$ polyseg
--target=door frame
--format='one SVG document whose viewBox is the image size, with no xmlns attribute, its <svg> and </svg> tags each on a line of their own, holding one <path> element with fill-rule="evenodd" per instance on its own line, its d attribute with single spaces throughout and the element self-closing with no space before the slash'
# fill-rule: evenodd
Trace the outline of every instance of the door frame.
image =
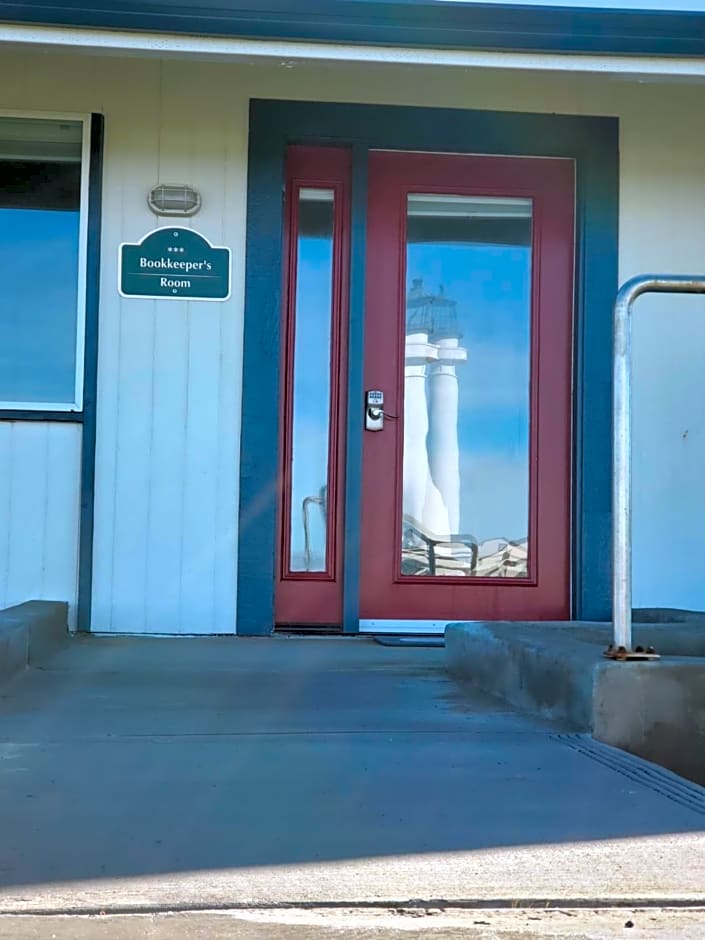
<svg viewBox="0 0 705 940">
<path fill-rule="evenodd" d="M 288 144 L 350 146 L 352 154 L 352 176 L 347 393 L 349 406 L 345 471 L 345 555 L 343 559 L 343 632 L 359 632 L 359 581 L 358 548 L 361 490 L 363 369 L 367 179 L 367 156 L 369 149 L 569 158 L 576 163 L 576 232 L 573 376 L 572 616 L 578 619 L 608 620 L 612 612 L 610 599 L 612 308 L 618 284 L 619 122 L 614 118 L 312 102 L 253 100 L 250 105 L 242 422 L 239 491 L 237 633 L 241 635 L 269 635 L 273 628 L 279 449 L 281 310 L 284 255 L 283 246 L 285 157 Z"/>
<path fill-rule="evenodd" d="M 385 406 L 400 419 L 389 422 L 382 434 L 365 434 L 363 449 L 363 483 L 360 611 L 363 624 L 370 618 L 387 618 L 390 630 L 410 618 L 457 620 L 472 614 L 473 619 L 566 619 L 570 616 L 571 432 L 575 170 L 573 159 L 407 153 L 376 151 L 369 156 L 365 387 L 385 389 Z M 413 277 L 423 272 L 410 270 L 409 199 L 412 193 L 440 193 L 457 197 L 512 197 L 526 200 L 530 205 L 529 240 L 530 261 L 524 314 L 528 331 L 526 405 L 526 511 L 527 570 L 521 577 L 463 576 L 461 572 L 430 578 L 402 571 L 403 489 L 406 472 L 406 412 L 405 343 L 407 338 L 408 294 Z M 466 347 L 467 370 L 477 369 L 483 352 L 475 348 L 469 321 L 456 334 L 459 347 Z M 449 288 L 451 273 L 437 274 L 462 312 L 469 299 Z M 460 367 L 456 379 L 459 409 L 458 432 L 462 423 L 462 389 L 469 379 Z M 436 484 L 428 440 L 423 448 L 428 470 Z M 471 521 L 451 531 L 479 534 Z M 429 434 L 433 426 L 427 387 L 425 393 Z M 465 474 L 458 463 L 458 495 L 463 506 L 460 480 Z M 438 283 L 425 280 L 426 293 L 438 290 Z M 468 445 L 456 436 L 459 453 Z M 479 499 L 497 497 L 487 491 Z M 501 528 L 492 535 L 509 536 Z M 468 319 L 476 320 L 481 306 Z"/>
</svg>

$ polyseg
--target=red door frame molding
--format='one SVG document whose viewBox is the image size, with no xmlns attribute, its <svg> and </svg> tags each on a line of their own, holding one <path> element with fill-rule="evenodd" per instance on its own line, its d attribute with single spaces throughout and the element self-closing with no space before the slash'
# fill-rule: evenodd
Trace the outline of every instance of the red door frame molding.
<svg viewBox="0 0 705 940">
<path fill-rule="evenodd" d="M 275 591 L 275 623 L 328 627 L 342 625 L 342 598 L 345 438 L 347 370 L 346 365 L 348 308 L 351 153 L 345 148 L 290 146 L 287 151 L 283 302 L 282 307 L 282 366 L 280 372 L 279 451 L 281 455 Z M 295 342 L 299 191 L 305 188 L 333 190 L 334 196 L 333 257 L 332 279 L 328 469 L 326 519 L 327 537 L 326 570 L 321 572 L 292 571 L 290 559 L 294 357 Z"/>
</svg>

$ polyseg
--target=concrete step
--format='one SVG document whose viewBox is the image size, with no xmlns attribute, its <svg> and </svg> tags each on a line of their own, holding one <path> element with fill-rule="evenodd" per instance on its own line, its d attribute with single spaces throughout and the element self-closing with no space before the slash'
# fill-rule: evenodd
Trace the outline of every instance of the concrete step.
<svg viewBox="0 0 705 940">
<path fill-rule="evenodd" d="M 698 783 L 705 783 L 705 631 L 699 622 L 635 624 L 634 643 L 655 647 L 662 657 L 656 661 L 613 662 L 602 657 L 611 637 L 610 623 L 572 622 L 480 622 L 451 624 L 446 629 L 446 660 L 450 673 L 529 712 L 569 723 L 575 729 L 591 732 L 595 739 L 622 749 L 663 766 Z"/>
<path fill-rule="evenodd" d="M 0 683 L 8 680 L 26 669 L 28 665 L 39 663 L 52 654 L 68 638 L 68 604 L 64 602 L 32 600 L 0 611 Z"/>
</svg>

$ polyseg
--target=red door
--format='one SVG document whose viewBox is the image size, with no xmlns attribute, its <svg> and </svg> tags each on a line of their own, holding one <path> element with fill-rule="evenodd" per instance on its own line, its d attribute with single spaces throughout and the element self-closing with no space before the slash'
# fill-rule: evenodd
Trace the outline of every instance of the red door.
<svg viewBox="0 0 705 940">
<path fill-rule="evenodd" d="M 574 228 L 574 165 L 568 160 L 377 152 L 370 154 L 365 337 L 365 381 L 371 395 L 364 433 L 360 575 L 362 620 L 561 619 L 569 616 L 570 582 L 571 376 Z"/>
</svg>

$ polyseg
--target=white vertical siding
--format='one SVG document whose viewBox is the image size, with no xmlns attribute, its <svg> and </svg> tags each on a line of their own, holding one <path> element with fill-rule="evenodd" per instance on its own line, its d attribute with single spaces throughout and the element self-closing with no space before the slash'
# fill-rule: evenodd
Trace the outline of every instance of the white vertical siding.
<svg viewBox="0 0 705 940">
<path fill-rule="evenodd" d="M 31 422 L 0 422 L 0 608 L 32 599 L 64 600 L 70 602 L 70 624 L 75 625 L 77 590 L 80 461 L 81 457 L 81 426 L 74 424 Z"/>
<path fill-rule="evenodd" d="M 104 271 L 102 286 L 96 529 L 93 630 L 172 633 L 233 633 L 235 629 L 235 593 L 241 337 L 241 267 L 236 267 L 233 300 L 223 303 L 119 299 L 115 291 L 114 270 Z M 111 109 L 111 137 L 106 147 L 105 186 L 109 192 L 111 179 L 119 177 L 119 201 L 104 206 L 104 228 L 113 252 L 117 251 L 115 229 L 120 240 L 136 241 L 152 228 L 173 223 L 155 218 L 146 207 L 145 195 L 156 182 L 187 182 L 201 190 L 204 205 L 196 219 L 187 222 L 216 244 L 243 245 L 245 110 L 231 107 L 229 120 L 224 114 L 223 93 L 214 82 L 209 89 L 207 68 L 200 83 L 176 63 L 143 63 Z"/>
<path fill-rule="evenodd" d="M 633 480 L 634 484 L 634 598 L 638 606 L 672 606 L 705 609 L 705 584 L 701 575 L 705 568 L 705 482 L 702 469 L 705 465 L 705 298 L 661 295 L 641 298 L 634 306 Z M 705 124 L 688 118 L 703 108 L 703 94 L 689 89 L 657 89 L 648 92 L 657 102 L 655 109 L 648 107 L 624 117 L 622 135 L 631 145 L 622 152 L 621 272 L 625 278 L 638 273 L 705 273 Z"/>
<path fill-rule="evenodd" d="M 92 623 L 94 630 L 132 632 L 232 632 L 235 626 L 236 547 L 241 383 L 247 112 L 249 97 L 274 97 L 566 113 L 611 114 L 621 120 L 621 204 L 620 261 L 622 278 L 651 269 L 676 273 L 705 270 L 705 127 L 693 119 L 705 106 L 705 88 L 680 84 L 657 86 L 604 77 L 422 68 L 298 64 L 292 69 L 272 65 L 58 55 L 4 53 L 0 61 L 0 108 L 104 112 L 106 121 L 93 602 Z M 705 489 L 700 478 L 705 456 L 705 399 L 702 376 L 705 359 L 705 302 L 698 300 L 641 299 L 635 324 L 635 603 L 705 607 L 705 586 L 700 574 L 705 558 Z M 191 223 L 214 242 L 233 248 L 233 297 L 223 304 L 121 300 L 115 287 L 118 242 L 137 240 L 158 223 L 145 206 L 146 191 L 157 182 L 188 182 L 202 191 L 204 207 Z M 6 546 L 0 570 L 7 591 L 22 581 L 14 562 L 8 567 Z M 79 473 L 67 458 L 61 473 Z"/>
</svg>

